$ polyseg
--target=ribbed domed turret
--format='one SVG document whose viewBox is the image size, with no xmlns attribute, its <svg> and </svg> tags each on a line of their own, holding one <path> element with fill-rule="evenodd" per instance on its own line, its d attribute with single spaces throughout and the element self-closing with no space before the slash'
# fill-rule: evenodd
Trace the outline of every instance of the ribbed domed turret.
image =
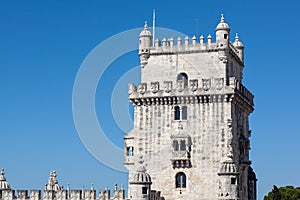
<svg viewBox="0 0 300 200">
<path fill-rule="evenodd" d="M 230 30 L 229 25 L 225 22 L 223 14 L 222 14 L 220 22 L 217 26 L 215 30 L 216 34 L 216 42 L 218 47 L 221 48 L 226 48 L 228 47 L 230 42 L 229 43 L 230 35 Z"/>
<path fill-rule="evenodd" d="M 6 180 L 5 175 L 4 177 L 5 173 L 3 168 L 1 169 L 0 184 L 0 191 L 3 190 L 7 190 L 11 189 L 10 186 L 10 185 Z"/>
<path fill-rule="evenodd" d="M 132 182 L 133 183 L 151 183 L 151 178 L 149 174 L 145 172 L 147 171 L 146 170 L 145 167 L 141 165 L 137 170 L 137 171 L 134 176 L 134 178 Z"/>
<path fill-rule="evenodd" d="M 239 42 L 239 37 L 237 32 L 236 35 L 235 40 L 233 44 L 233 45 L 238 48 L 244 48 L 244 46 L 240 40 Z"/>
<path fill-rule="evenodd" d="M 139 36 L 152 36 L 151 32 L 149 31 L 147 22 L 145 22 L 144 28 L 141 32 Z"/>
<path fill-rule="evenodd" d="M 233 44 L 236 49 L 238 50 L 238 54 L 242 62 L 244 61 L 244 46 L 240 40 L 239 41 L 239 37 L 237 33 L 236 34 L 235 40 Z"/>
<path fill-rule="evenodd" d="M 218 174 L 223 175 L 238 174 L 239 173 L 235 163 L 233 162 L 233 158 L 232 153 L 229 153 L 227 156 L 227 158 L 223 163 L 221 167 L 220 172 L 220 173 Z"/>
<path fill-rule="evenodd" d="M 217 31 L 220 30 L 225 30 L 229 32 L 230 30 L 230 29 L 229 25 L 225 22 L 224 16 L 222 13 L 220 23 L 218 24 L 215 30 Z"/>
<path fill-rule="evenodd" d="M 145 167 L 143 166 L 143 162 L 142 157 L 140 157 L 139 166 L 134 174 L 132 179 L 129 183 L 129 189 L 130 187 L 129 194 L 130 198 L 131 196 L 131 200 L 150 200 L 151 198 L 151 184 L 152 184 L 150 175 L 147 173 Z"/>
<path fill-rule="evenodd" d="M 150 49 L 152 45 L 152 35 L 148 28 L 147 22 L 145 22 L 144 28 L 141 32 L 139 36 L 139 54 L 141 66 L 142 67 L 146 66 L 148 62 L 148 58 L 150 57 Z"/>
<path fill-rule="evenodd" d="M 225 161 L 222 166 L 220 172 L 222 174 L 234 174 L 238 173 L 238 171 L 236 166 L 234 162 L 232 161 Z"/>
</svg>

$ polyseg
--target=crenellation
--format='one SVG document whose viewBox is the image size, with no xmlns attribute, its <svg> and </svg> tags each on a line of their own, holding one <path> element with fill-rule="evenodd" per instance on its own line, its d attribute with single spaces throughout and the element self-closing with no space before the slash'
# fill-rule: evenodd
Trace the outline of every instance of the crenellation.
<svg viewBox="0 0 300 200">
<path fill-rule="evenodd" d="M 55 197 L 55 191 L 53 190 L 44 190 L 43 199 L 44 200 L 53 200 Z"/>
<path fill-rule="evenodd" d="M 114 189 L 112 198 L 110 195 L 110 190 L 106 189 L 102 190 L 99 190 L 99 195 L 97 198 L 96 190 L 70 190 L 70 195 L 68 195 L 69 191 L 67 190 L 61 190 L 57 191 L 51 190 L 44 190 L 43 195 L 41 190 L 17 190 L 16 196 L 15 194 L 15 190 L 10 189 L 8 190 L 4 190 L 0 191 L 2 198 L 0 198 L 0 200 L 113 200 L 111 199 L 118 200 L 125 200 L 125 191 L 123 187 L 120 189 Z"/>
<path fill-rule="evenodd" d="M 182 40 L 181 37 L 178 37 L 177 40 L 177 45 L 179 48 L 182 44 Z"/>
<path fill-rule="evenodd" d="M 149 55 L 168 54 L 183 54 L 191 52 L 209 52 L 213 51 L 217 52 L 221 50 L 226 49 L 226 47 L 222 46 L 218 46 L 217 43 L 213 43 L 211 35 L 207 35 L 207 42 L 206 44 L 203 36 L 200 37 L 199 43 L 194 35 L 191 39 L 187 36 L 184 39 L 184 45 L 182 45 L 182 38 L 178 37 L 176 45 L 173 38 L 168 39 L 164 38 L 163 38 L 161 42 L 158 38 L 155 40 L 155 44 L 154 47 L 150 47 L 150 50 Z M 232 51 L 234 56 L 235 56 L 242 64 L 243 60 L 241 57 L 241 49 L 236 49 L 238 48 L 233 45 L 233 43 L 229 42 L 229 45 L 228 50 Z"/>
<path fill-rule="evenodd" d="M 169 44 L 171 48 L 172 47 L 174 46 L 174 40 L 172 36 L 169 40 Z"/>
<path fill-rule="evenodd" d="M 68 191 L 66 190 L 60 190 L 58 191 L 57 191 L 55 195 L 56 199 L 57 200 L 67 200 L 68 198 Z"/>
<path fill-rule="evenodd" d="M 30 193 L 30 200 L 40 200 L 41 198 L 41 190 L 31 190 Z"/>
<path fill-rule="evenodd" d="M 17 190 L 17 200 L 24 200 L 28 199 L 28 191 L 26 190 Z"/>
<path fill-rule="evenodd" d="M 210 46 L 212 42 L 212 36 L 210 35 L 208 35 L 207 40 L 208 47 L 212 47 Z"/>
<path fill-rule="evenodd" d="M 16 199 L 15 192 L 15 191 L 10 189 L 8 190 L 2 190 L 2 196 L 3 200 L 11 200 Z"/>
</svg>

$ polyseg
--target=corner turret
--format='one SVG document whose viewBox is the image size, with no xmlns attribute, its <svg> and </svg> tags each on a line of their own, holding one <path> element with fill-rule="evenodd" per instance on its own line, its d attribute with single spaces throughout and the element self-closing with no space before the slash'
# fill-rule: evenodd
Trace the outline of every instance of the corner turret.
<svg viewBox="0 0 300 200">
<path fill-rule="evenodd" d="M 140 59 L 141 67 L 143 67 L 149 62 L 147 61 L 150 56 L 150 49 L 152 45 L 152 35 L 148 28 L 147 22 L 145 22 L 144 28 L 141 32 L 139 36 L 139 55 Z"/>
<path fill-rule="evenodd" d="M 233 44 L 236 49 L 238 50 L 239 57 L 243 63 L 244 61 L 244 46 L 240 40 L 239 42 L 239 37 L 237 32 L 236 35 L 235 40 Z"/>
<path fill-rule="evenodd" d="M 230 34 L 230 29 L 229 25 L 225 22 L 224 16 L 222 13 L 220 22 L 217 26 L 215 30 L 216 32 L 216 39 L 217 47 L 224 48 L 229 46 Z"/>
<path fill-rule="evenodd" d="M 5 175 L 4 169 L 2 167 L 1 171 L 0 182 L 0 194 L 2 190 L 10 190 L 11 188 L 10 189 L 10 185 L 6 180 L 6 179 L 4 175 Z"/>
<path fill-rule="evenodd" d="M 151 184 L 152 184 L 150 175 L 147 173 L 145 167 L 142 165 L 143 161 L 139 161 L 140 165 L 137 170 L 134 176 L 133 181 L 129 182 L 131 190 L 129 196 L 131 200 L 150 200 L 151 198 Z"/>
<path fill-rule="evenodd" d="M 218 200 L 238 200 L 239 198 L 238 188 L 239 186 L 238 182 L 239 172 L 236 165 L 233 161 L 233 158 L 231 154 L 229 154 L 226 161 L 224 161 L 218 174 L 219 176 L 219 195 Z"/>
</svg>

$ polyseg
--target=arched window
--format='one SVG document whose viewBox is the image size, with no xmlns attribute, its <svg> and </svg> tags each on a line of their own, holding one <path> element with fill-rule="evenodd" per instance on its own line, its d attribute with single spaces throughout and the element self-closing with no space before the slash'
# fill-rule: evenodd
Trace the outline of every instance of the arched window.
<svg viewBox="0 0 300 200">
<path fill-rule="evenodd" d="M 180 120 L 180 107 L 179 106 L 175 106 L 174 115 L 174 119 L 176 120 Z"/>
<path fill-rule="evenodd" d="M 130 146 L 131 147 L 127 147 L 127 156 L 134 156 L 134 147 Z"/>
<path fill-rule="evenodd" d="M 187 120 L 187 106 L 182 106 L 182 120 Z"/>
<path fill-rule="evenodd" d="M 186 188 L 186 175 L 182 172 L 178 172 L 180 173 L 177 173 L 175 178 L 176 184 L 176 188 Z"/>
<path fill-rule="evenodd" d="M 187 88 L 188 86 L 188 75 L 185 73 L 180 73 L 179 75 L 178 73 L 177 79 L 178 81 L 182 81 L 184 88 Z"/>
</svg>

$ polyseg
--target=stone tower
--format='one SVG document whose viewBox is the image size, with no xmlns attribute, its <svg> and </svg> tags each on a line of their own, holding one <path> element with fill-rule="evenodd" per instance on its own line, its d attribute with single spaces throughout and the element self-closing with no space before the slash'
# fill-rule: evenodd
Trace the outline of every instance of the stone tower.
<svg viewBox="0 0 300 200">
<path fill-rule="evenodd" d="M 222 15 L 221 19 L 215 30 L 216 41 L 209 35 L 206 42 L 202 35 L 199 43 L 196 37 L 182 39 L 178 38 L 177 43 L 172 39 L 155 40 L 155 46 L 151 46 L 152 36 L 146 24 L 139 37 L 139 55 L 141 63 L 141 82 L 137 87 L 129 83 L 129 100 L 134 106 L 134 128 L 124 137 L 125 145 L 125 165 L 129 171 L 129 183 L 134 183 L 136 171 L 141 155 L 148 173 L 151 177 L 152 189 L 161 191 L 161 195 L 167 200 L 171 199 L 236 200 L 256 200 L 256 177 L 250 165 L 249 155 L 250 145 L 249 115 L 253 110 L 253 96 L 242 83 L 244 63 L 244 47 L 237 35 L 234 43 L 230 43 L 230 28 Z M 136 186 L 129 184 L 129 194 L 133 194 L 136 190 Z"/>
</svg>

